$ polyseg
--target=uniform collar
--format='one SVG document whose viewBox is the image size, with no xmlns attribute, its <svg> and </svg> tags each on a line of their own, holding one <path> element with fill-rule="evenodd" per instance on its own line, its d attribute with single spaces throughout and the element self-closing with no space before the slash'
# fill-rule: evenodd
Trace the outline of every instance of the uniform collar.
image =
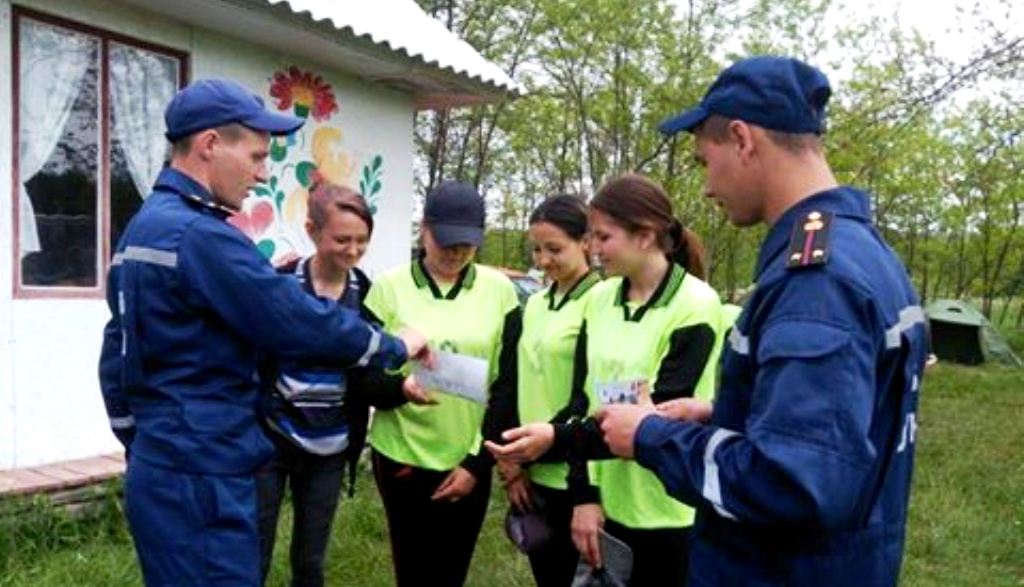
<svg viewBox="0 0 1024 587">
<path fill-rule="evenodd" d="M 616 300 L 616 305 L 623 307 L 625 321 L 639 322 L 650 308 L 664 307 L 672 300 L 682 283 L 686 275 L 686 271 L 679 265 L 675 263 L 670 263 L 669 269 L 650 298 L 631 315 L 627 302 L 630 283 L 628 279 L 623 278 Z"/>
<path fill-rule="evenodd" d="M 595 270 L 589 270 L 571 286 L 561 299 L 556 302 L 556 295 L 557 283 L 552 283 L 545 295 L 548 301 L 548 309 L 554 311 L 560 311 L 570 300 L 577 300 L 585 294 L 590 289 L 600 281 L 600 277 Z"/>
<path fill-rule="evenodd" d="M 798 202 L 785 211 L 770 229 L 762 244 L 758 258 L 755 280 L 762 275 L 770 263 L 788 245 L 794 223 L 813 211 L 830 212 L 836 215 L 866 222 L 870 222 L 870 200 L 865 192 L 846 186 L 840 186 L 813 195 Z"/>
<path fill-rule="evenodd" d="M 310 255 L 301 259 L 296 264 L 294 274 L 306 292 L 312 295 L 316 295 L 316 293 L 312 278 L 310 265 L 313 255 Z"/>
<path fill-rule="evenodd" d="M 429 288 L 435 299 L 443 299 L 452 300 L 456 298 L 462 289 L 471 290 L 475 282 L 476 274 L 476 267 L 475 263 L 470 263 L 460 272 L 459 276 L 454 284 L 447 294 L 443 294 L 435 281 L 428 272 L 423 264 L 422 256 L 411 264 L 411 270 L 413 281 L 417 288 Z"/>
<path fill-rule="evenodd" d="M 236 212 L 221 204 L 217 203 L 208 189 L 196 180 L 182 171 L 168 166 L 162 169 L 154 185 L 154 190 L 164 190 L 173 192 L 188 200 L 199 204 L 213 211 L 220 217 L 228 217 Z"/>
<path fill-rule="evenodd" d="M 299 260 L 296 264 L 294 271 L 294 275 L 300 282 L 305 291 L 310 294 L 319 297 L 314 287 L 311 263 L 315 253 Z M 346 284 L 341 296 L 337 301 L 341 304 L 350 292 L 358 292 L 361 286 L 362 279 L 359 274 L 357 268 L 353 268 L 348 271 L 346 279 Z"/>
</svg>

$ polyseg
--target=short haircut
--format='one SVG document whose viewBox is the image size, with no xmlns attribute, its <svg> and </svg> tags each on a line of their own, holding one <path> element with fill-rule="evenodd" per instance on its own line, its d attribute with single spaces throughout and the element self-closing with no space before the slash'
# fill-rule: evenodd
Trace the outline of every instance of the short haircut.
<svg viewBox="0 0 1024 587">
<path fill-rule="evenodd" d="M 372 234 L 374 226 L 373 217 L 363 196 L 350 188 L 325 181 L 316 181 L 310 189 L 307 210 L 307 218 L 316 229 L 321 229 L 326 225 L 331 210 L 349 212 L 360 218 L 368 226 L 368 232 Z"/>
<path fill-rule="evenodd" d="M 213 128 L 228 144 L 233 144 L 242 139 L 246 132 L 256 132 L 248 129 L 243 125 L 239 123 L 229 123 Z M 180 156 L 187 155 L 191 149 L 195 137 L 198 133 L 210 129 L 204 129 L 180 138 L 172 143 L 172 156 Z"/>
<path fill-rule="evenodd" d="M 823 150 L 822 140 L 820 136 L 812 133 L 789 133 L 768 129 L 764 129 L 770 141 L 774 144 L 793 154 L 798 155 L 808 151 L 819 153 Z M 696 128 L 696 134 L 707 138 L 716 143 L 724 143 L 730 141 L 729 126 L 733 119 L 731 119 L 714 113 Z"/>
</svg>

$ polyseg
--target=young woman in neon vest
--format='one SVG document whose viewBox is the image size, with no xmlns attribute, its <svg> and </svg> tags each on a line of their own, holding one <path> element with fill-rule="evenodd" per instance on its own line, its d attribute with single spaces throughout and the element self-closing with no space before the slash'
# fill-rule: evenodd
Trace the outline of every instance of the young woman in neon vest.
<svg viewBox="0 0 1024 587">
<path fill-rule="evenodd" d="M 412 585 L 455 586 L 463 584 L 488 503 L 493 457 L 481 447 L 482 438 L 494 440 L 515 419 L 516 351 L 522 316 L 512 282 L 498 271 L 473 263 L 473 258 L 484 237 L 484 201 L 471 185 L 445 181 L 426 196 L 421 230 L 423 253 L 418 259 L 379 276 L 365 303 L 391 332 L 414 324 L 429 335 L 432 347 L 461 357 L 464 362 L 482 361 L 487 374 L 486 389 L 475 390 L 485 397 L 483 404 L 453 395 L 454 388 L 434 394 L 438 404 L 428 407 L 409 405 L 375 414 L 370 433 L 376 479 L 388 520 L 396 579 L 399 587 Z M 472 396 L 474 390 L 459 389 Z"/>
<path fill-rule="evenodd" d="M 551 284 L 547 290 L 535 293 L 527 301 L 523 317 L 523 329 L 518 348 L 518 419 L 523 422 L 567 421 L 574 368 L 574 355 L 588 297 L 600 278 L 589 266 L 588 223 L 586 206 L 580 197 L 560 195 L 546 200 L 531 213 L 529 235 L 535 265 L 544 271 Z M 540 587 L 564 587 L 571 584 L 579 556 L 573 544 L 570 531 L 573 507 L 566 485 L 567 465 L 563 463 L 537 463 L 523 469 L 512 463 L 499 463 L 510 504 L 519 511 L 532 511 L 542 515 L 552 533 L 545 545 L 525 544 L 536 583 Z"/>
<path fill-rule="evenodd" d="M 713 392 L 716 362 L 720 349 L 720 302 L 717 293 L 703 281 L 704 267 L 699 241 L 674 218 L 671 202 L 659 184 L 640 175 L 626 175 L 607 182 L 592 200 L 590 214 L 591 246 L 610 278 L 596 287 L 589 297 L 576 367 L 580 370 L 574 380 L 573 401 L 575 413 L 591 414 L 607 403 L 653 401 L 667 417 L 701 417 L 689 411 L 694 406 L 707 405 L 692 398 L 709 399 Z M 671 498 L 654 475 L 631 461 L 613 459 L 594 420 L 588 417 L 565 423 L 533 423 L 503 433 L 508 445 L 487 445 L 499 458 L 519 461 L 566 457 L 570 468 L 568 487 L 575 505 L 572 523 L 573 541 L 585 559 L 596 566 L 602 564 L 598 536 L 601 528 L 629 545 L 635 555 L 630 586 L 680 585 L 685 584 L 689 529 L 693 522 L 693 510 Z"/>
<path fill-rule="evenodd" d="M 286 485 L 290 485 L 294 512 L 290 557 L 293 586 L 323 586 L 323 564 L 331 525 L 339 500 L 346 461 L 353 483 L 356 463 L 364 445 L 370 405 L 382 409 L 393 408 L 406 402 L 427 403 L 430 397 L 409 377 L 405 379 L 360 367 L 341 371 L 338 367 L 292 362 L 264 362 L 261 366 L 264 428 L 277 449 L 274 458 L 257 474 L 260 521 L 262 575 L 265 581 L 271 564 L 280 507 Z M 373 228 L 373 218 L 362 196 L 348 188 L 320 182 L 310 190 L 306 230 L 315 247 L 315 255 L 281 265 L 277 272 L 294 276 L 308 294 L 358 311 L 371 286 L 369 278 L 356 267 L 366 250 Z"/>
</svg>

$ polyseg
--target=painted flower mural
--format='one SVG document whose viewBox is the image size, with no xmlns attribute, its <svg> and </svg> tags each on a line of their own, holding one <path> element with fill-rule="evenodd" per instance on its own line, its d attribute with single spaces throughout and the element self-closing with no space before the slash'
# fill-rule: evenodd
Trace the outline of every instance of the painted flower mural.
<svg viewBox="0 0 1024 587">
<path fill-rule="evenodd" d="M 228 218 L 228 222 L 240 230 L 256 243 L 259 250 L 266 258 L 272 258 L 276 249 L 274 242 L 271 238 L 263 238 L 274 222 L 275 216 L 274 209 L 267 199 L 255 199 L 251 198 L 241 210 Z"/>
<path fill-rule="evenodd" d="M 321 76 L 308 71 L 303 71 L 294 65 L 283 71 L 278 71 L 273 75 L 269 91 L 269 95 L 276 100 L 276 107 L 280 110 L 292 109 L 295 115 L 305 118 L 311 116 L 316 121 L 326 120 L 339 110 L 333 91 L 330 85 L 325 82 Z"/>
<path fill-rule="evenodd" d="M 365 197 L 372 213 L 376 213 L 383 188 L 384 160 L 381 154 L 356 155 L 345 141 L 346 136 L 337 118 L 340 109 L 331 86 L 320 75 L 292 66 L 272 74 L 268 92 L 277 108 L 307 118 L 307 123 L 297 132 L 287 137 L 275 137 L 271 140 L 267 183 L 254 188 L 242 211 L 229 220 L 254 241 L 261 252 L 275 263 L 312 252 L 313 247 L 304 229 L 310 187 L 319 179 L 346 186 L 358 189 Z"/>
<path fill-rule="evenodd" d="M 376 214 L 377 208 L 378 195 L 382 188 L 382 181 L 383 171 L 382 167 L 383 161 L 382 157 L 378 154 L 373 158 L 372 163 L 365 165 L 362 170 L 362 175 L 360 179 L 359 191 L 365 198 L 372 214 Z"/>
</svg>

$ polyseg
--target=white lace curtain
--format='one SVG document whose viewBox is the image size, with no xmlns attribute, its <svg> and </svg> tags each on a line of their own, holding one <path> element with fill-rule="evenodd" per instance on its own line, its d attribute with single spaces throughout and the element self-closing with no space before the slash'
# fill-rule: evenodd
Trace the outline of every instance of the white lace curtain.
<svg viewBox="0 0 1024 587">
<path fill-rule="evenodd" d="M 20 38 L 19 153 L 19 221 L 21 257 L 41 250 L 33 207 L 25 185 L 45 164 L 62 136 L 76 98 L 79 94 L 82 80 L 92 61 L 98 58 L 98 40 L 27 19 L 21 19 L 19 31 Z"/>
<path fill-rule="evenodd" d="M 144 198 L 153 185 L 165 161 L 168 144 L 164 136 L 163 111 L 177 91 L 178 65 L 175 60 L 148 52 L 112 43 L 110 49 L 110 93 L 113 110 L 113 132 L 125 154 L 130 175 L 139 194 Z"/>
</svg>

